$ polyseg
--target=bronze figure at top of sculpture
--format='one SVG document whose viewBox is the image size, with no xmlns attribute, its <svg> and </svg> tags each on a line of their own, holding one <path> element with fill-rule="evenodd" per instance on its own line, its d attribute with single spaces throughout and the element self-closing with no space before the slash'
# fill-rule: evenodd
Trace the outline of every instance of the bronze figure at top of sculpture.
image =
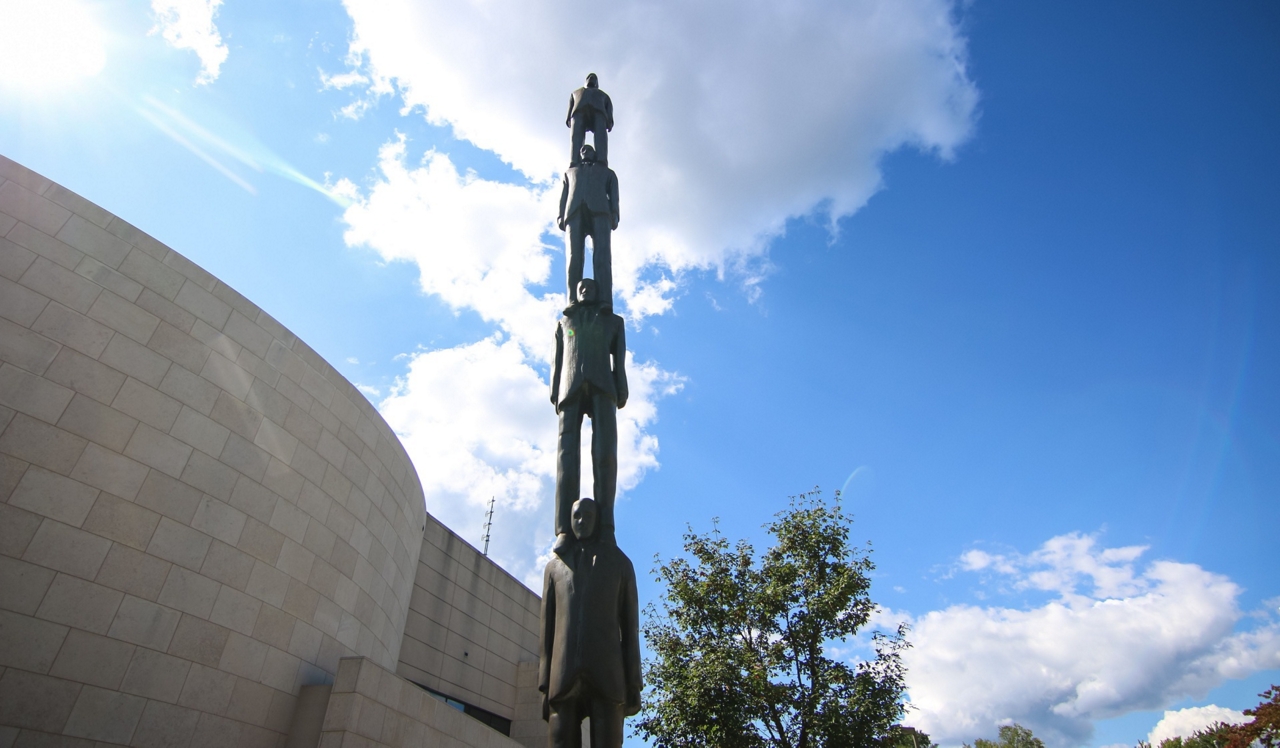
<svg viewBox="0 0 1280 748">
<path fill-rule="evenodd" d="M 587 76 L 585 85 L 575 90 L 571 95 L 566 121 L 566 125 L 571 128 L 571 165 L 578 165 L 580 157 L 580 150 L 585 141 L 585 132 L 592 131 L 598 158 L 602 162 L 607 163 L 608 153 L 608 134 L 614 124 L 612 103 L 610 97 L 598 87 L 598 78 L 594 72 Z"/>
</svg>

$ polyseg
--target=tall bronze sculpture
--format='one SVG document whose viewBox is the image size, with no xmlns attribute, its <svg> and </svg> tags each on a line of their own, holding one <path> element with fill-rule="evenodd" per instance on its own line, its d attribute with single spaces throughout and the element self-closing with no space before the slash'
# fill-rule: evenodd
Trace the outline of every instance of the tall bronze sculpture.
<svg viewBox="0 0 1280 748">
<path fill-rule="evenodd" d="M 557 225 L 566 232 L 567 295 L 569 302 L 556 328 L 550 399 L 559 417 L 553 555 L 544 572 L 539 683 L 552 748 L 581 748 L 582 719 L 590 718 L 590 748 L 621 748 L 624 718 L 639 712 L 641 687 L 637 595 L 634 567 L 616 544 L 614 506 L 617 476 L 617 411 L 627 403 L 625 323 L 612 309 L 611 233 L 619 224 L 617 176 L 607 165 L 607 133 L 613 127 L 612 104 L 592 73 L 584 86 L 571 95 L 568 123 L 573 129 L 571 163 L 564 178 Z M 581 429 L 584 416 L 592 420 L 593 498 L 578 498 L 581 486 Z M 592 242 L 592 278 L 583 278 L 586 238 Z M 584 143 L 587 131 L 593 133 L 594 146 Z"/>
</svg>

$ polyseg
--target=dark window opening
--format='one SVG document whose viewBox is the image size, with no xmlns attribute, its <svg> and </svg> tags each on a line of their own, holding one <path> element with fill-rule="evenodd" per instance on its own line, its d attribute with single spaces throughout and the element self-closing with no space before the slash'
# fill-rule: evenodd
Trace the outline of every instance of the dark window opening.
<svg viewBox="0 0 1280 748">
<path fill-rule="evenodd" d="M 493 713 L 440 692 L 414 681 L 410 681 L 433 697 L 477 720 L 507 737 L 511 735 L 511 720 L 505 718 Z"/>
</svg>

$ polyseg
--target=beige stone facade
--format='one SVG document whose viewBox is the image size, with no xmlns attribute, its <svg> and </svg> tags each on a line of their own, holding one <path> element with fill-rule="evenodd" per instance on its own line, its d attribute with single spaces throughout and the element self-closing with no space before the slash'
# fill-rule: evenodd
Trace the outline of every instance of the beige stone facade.
<svg viewBox="0 0 1280 748">
<path fill-rule="evenodd" d="M 541 718 L 541 701 L 537 686 L 537 657 L 540 598 L 433 518 L 428 516 L 397 671 L 401 677 L 487 711 L 512 722 L 510 736 L 530 746 L 545 744 L 546 725 Z"/>
<path fill-rule="evenodd" d="M 340 677 L 348 668 L 377 673 L 405 694 L 424 693 L 405 678 L 515 723 L 530 745 L 537 744 L 528 693 L 520 693 L 520 664 L 534 658 L 537 597 L 426 515 L 417 473 L 396 436 L 362 395 L 307 345 L 251 302 L 181 255 L 62 187 L 0 156 L 0 748 L 12 745 L 281 746 L 288 744 L 302 687 L 332 685 L 334 694 L 358 694 Z M 354 729 L 349 746 L 370 738 Z"/>
<path fill-rule="evenodd" d="M 364 658 L 349 658 L 342 661 L 328 700 L 319 742 L 320 748 L 348 748 L 355 746 L 374 748 L 400 748 L 449 745 L 461 748 L 522 748 L 521 744 L 482 724 L 387 670 Z"/>
</svg>

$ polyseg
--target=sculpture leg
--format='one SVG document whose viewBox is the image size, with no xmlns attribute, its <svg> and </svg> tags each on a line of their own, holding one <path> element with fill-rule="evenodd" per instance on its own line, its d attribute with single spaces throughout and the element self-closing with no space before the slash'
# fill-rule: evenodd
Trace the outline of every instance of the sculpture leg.
<svg viewBox="0 0 1280 748">
<path fill-rule="evenodd" d="M 616 405 L 608 396 L 596 393 L 593 397 L 592 431 L 593 493 L 599 512 L 600 536 L 607 538 L 612 537 L 615 525 L 614 514 L 617 474 L 617 430 Z"/>
<path fill-rule="evenodd" d="M 581 429 L 583 414 L 580 398 L 574 398 L 571 402 L 564 404 L 560 414 L 558 447 L 554 529 L 557 536 L 567 533 L 572 534 L 571 520 L 573 503 L 579 498 L 580 474 L 580 453 Z"/>
<path fill-rule="evenodd" d="M 550 703 L 548 726 L 550 748 L 581 748 L 581 716 L 577 698 L 570 698 Z"/>
<path fill-rule="evenodd" d="M 590 127 L 590 114 L 584 113 L 579 113 L 572 118 L 571 127 L 571 166 L 575 166 L 580 165 L 581 159 L 580 152 L 581 148 L 585 141 L 585 133 Z"/>
<path fill-rule="evenodd" d="M 596 698 L 592 700 L 591 707 L 590 734 L 591 748 L 621 748 L 623 740 L 623 708 L 621 704 L 617 704 Z"/>
<path fill-rule="evenodd" d="M 583 277 L 585 250 L 585 240 L 589 227 L 589 221 L 585 220 L 585 208 L 571 216 L 566 223 L 566 268 L 568 304 L 575 302 L 576 287 Z"/>
<path fill-rule="evenodd" d="M 608 131 L 605 113 L 598 111 L 593 111 L 591 119 L 591 128 L 593 135 L 597 161 L 607 164 L 608 156 Z M 581 143 L 578 144 L 580 149 Z"/>
<path fill-rule="evenodd" d="M 611 252 L 611 230 L 612 218 L 610 214 L 601 213 L 593 215 L 592 228 L 592 244 L 593 276 L 597 285 L 597 296 L 604 306 L 612 309 L 613 304 L 612 285 Z"/>
</svg>

